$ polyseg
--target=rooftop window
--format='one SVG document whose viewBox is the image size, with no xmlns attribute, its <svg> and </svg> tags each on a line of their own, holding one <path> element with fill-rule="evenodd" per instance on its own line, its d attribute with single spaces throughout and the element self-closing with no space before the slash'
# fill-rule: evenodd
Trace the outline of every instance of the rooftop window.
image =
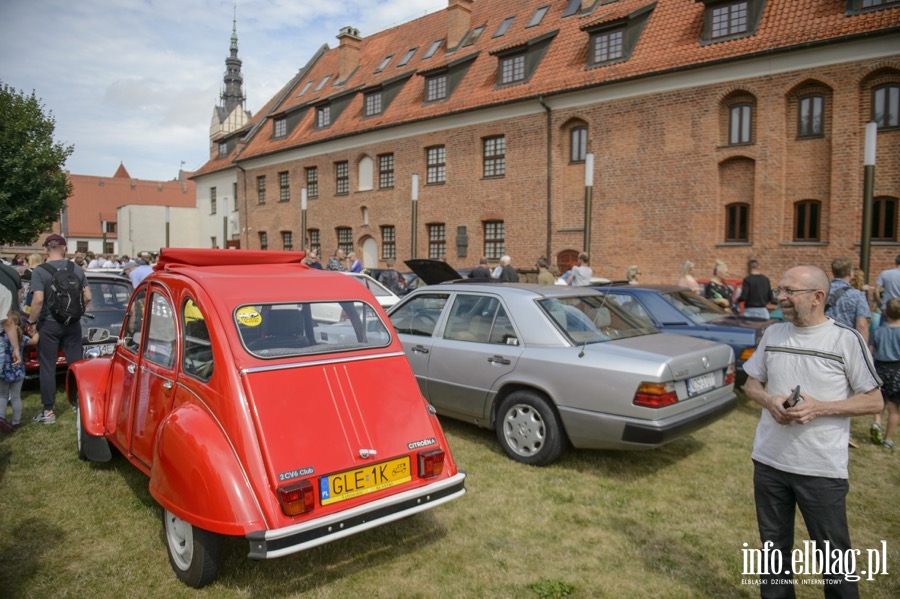
<svg viewBox="0 0 900 599">
<path fill-rule="evenodd" d="M 526 28 L 533 27 L 539 25 L 542 21 L 544 17 L 549 9 L 549 5 L 537 9 L 526 26 Z"/>
</svg>

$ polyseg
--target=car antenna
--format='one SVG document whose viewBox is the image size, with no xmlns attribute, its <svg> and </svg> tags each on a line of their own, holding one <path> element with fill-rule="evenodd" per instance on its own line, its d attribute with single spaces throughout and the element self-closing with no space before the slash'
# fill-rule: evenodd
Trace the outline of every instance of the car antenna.
<svg viewBox="0 0 900 599">
<path fill-rule="evenodd" d="M 583 343 L 579 352 L 578 357 L 580 358 L 584 357 L 585 353 L 586 342 L 586 338 L 583 342 Z"/>
</svg>

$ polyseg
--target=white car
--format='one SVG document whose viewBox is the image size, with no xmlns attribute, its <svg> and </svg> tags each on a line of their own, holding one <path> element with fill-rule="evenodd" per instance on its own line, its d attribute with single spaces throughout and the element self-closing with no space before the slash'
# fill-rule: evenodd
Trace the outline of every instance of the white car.
<svg viewBox="0 0 900 599">
<path fill-rule="evenodd" d="M 400 298 L 386 287 L 382 284 L 368 275 L 363 273 L 343 272 L 343 274 L 354 277 L 366 286 L 375 297 L 379 304 L 386 310 L 392 306 L 399 302 Z"/>
</svg>

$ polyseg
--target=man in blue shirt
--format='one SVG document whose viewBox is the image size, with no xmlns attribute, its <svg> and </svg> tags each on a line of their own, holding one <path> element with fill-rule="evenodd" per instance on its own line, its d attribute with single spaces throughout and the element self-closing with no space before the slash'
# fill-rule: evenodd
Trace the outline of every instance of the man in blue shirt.
<svg viewBox="0 0 900 599">
<path fill-rule="evenodd" d="M 849 282 L 854 270 L 853 261 L 848 257 L 839 257 L 833 260 L 831 267 L 833 278 L 830 285 L 830 289 L 825 308 L 825 314 L 837 322 L 857 330 L 867 343 L 869 338 L 869 320 L 872 315 L 864 292 L 851 287 Z"/>
</svg>

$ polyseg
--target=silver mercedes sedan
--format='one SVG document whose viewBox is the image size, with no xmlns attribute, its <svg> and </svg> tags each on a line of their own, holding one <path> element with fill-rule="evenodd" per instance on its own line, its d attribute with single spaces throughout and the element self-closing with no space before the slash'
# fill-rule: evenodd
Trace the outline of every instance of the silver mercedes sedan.
<svg viewBox="0 0 900 599">
<path fill-rule="evenodd" d="M 510 458 L 530 465 L 545 465 L 554 462 L 569 445 L 579 448 L 612 449 L 650 449 L 687 435 L 725 415 L 736 405 L 734 354 L 730 346 L 698 339 L 661 333 L 648 321 L 625 311 L 601 292 L 585 288 L 523 284 L 497 284 L 460 281 L 417 288 L 388 312 L 424 395 L 440 414 L 494 430 L 503 449 Z"/>
</svg>

